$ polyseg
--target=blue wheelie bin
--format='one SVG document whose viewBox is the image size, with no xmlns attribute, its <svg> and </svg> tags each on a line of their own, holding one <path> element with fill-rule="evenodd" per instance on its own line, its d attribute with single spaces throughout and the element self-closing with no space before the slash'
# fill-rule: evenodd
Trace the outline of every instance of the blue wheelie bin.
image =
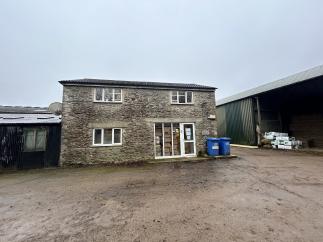
<svg viewBox="0 0 323 242">
<path fill-rule="evenodd" d="M 219 143 L 219 153 L 220 155 L 224 155 L 225 156 L 230 155 L 230 143 L 231 139 L 226 137 L 221 137 Z"/>
<path fill-rule="evenodd" d="M 208 139 L 207 137 L 207 152 L 209 156 L 218 156 L 219 154 L 219 143 L 220 139 L 218 138 L 213 138 L 209 137 Z"/>
</svg>

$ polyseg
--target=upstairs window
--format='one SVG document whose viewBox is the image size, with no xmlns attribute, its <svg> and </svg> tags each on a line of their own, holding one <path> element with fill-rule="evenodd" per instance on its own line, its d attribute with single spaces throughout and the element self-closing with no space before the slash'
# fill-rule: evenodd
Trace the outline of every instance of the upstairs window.
<svg viewBox="0 0 323 242">
<path fill-rule="evenodd" d="M 121 145 L 122 143 L 122 129 L 118 128 L 111 128 L 109 129 L 93 129 L 93 145 L 98 146 L 104 146 Z"/>
<path fill-rule="evenodd" d="M 193 92 L 191 91 L 172 91 L 171 94 L 171 103 L 174 104 L 192 104 L 193 102 Z"/>
<path fill-rule="evenodd" d="M 94 101 L 99 102 L 118 102 L 118 103 L 122 102 L 122 93 L 121 88 L 96 88 L 94 92 Z"/>
</svg>

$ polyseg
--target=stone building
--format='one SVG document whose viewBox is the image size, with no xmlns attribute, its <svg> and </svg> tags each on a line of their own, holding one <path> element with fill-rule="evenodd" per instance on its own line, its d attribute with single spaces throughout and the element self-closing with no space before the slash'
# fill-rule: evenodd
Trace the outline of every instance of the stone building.
<svg viewBox="0 0 323 242">
<path fill-rule="evenodd" d="M 216 136 L 215 95 L 215 87 L 192 84 L 121 81 L 93 79 L 79 79 L 77 80 L 66 80 L 60 81 L 63 87 L 62 127 L 61 154 L 60 161 L 61 165 L 78 164 L 95 164 L 132 162 L 164 158 L 187 157 L 193 157 L 205 153 L 205 141 L 207 136 Z"/>
</svg>

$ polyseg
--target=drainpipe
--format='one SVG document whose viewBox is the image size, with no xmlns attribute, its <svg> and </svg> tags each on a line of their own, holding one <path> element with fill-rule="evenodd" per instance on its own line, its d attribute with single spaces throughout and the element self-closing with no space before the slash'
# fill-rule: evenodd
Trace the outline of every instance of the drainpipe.
<svg viewBox="0 0 323 242">
<path fill-rule="evenodd" d="M 261 117 L 260 106 L 259 97 L 255 97 L 256 101 L 257 109 L 257 115 L 258 123 L 256 128 L 257 136 L 257 140 L 258 146 L 261 146 Z"/>
</svg>

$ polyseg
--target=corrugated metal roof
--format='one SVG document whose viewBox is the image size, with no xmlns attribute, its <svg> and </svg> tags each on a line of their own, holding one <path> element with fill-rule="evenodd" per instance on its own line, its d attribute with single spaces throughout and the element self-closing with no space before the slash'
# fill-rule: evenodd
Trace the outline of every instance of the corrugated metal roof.
<svg viewBox="0 0 323 242">
<path fill-rule="evenodd" d="M 98 79 L 94 79 L 84 78 L 86 79 L 65 80 L 59 81 L 63 85 L 107 85 L 126 86 L 136 87 L 147 88 L 179 88 L 192 89 L 196 89 L 215 90 L 216 88 L 214 87 L 196 84 L 188 83 L 174 83 L 158 82 L 154 82 L 132 81 L 110 80 Z"/>
<path fill-rule="evenodd" d="M 0 114 L 3 113 L 21 113 L 19 114 L 26 113 L 45 113 L 49 114 L 51 113 L 48 109 L 47 107 L 40 107 L 22 106 L 4 106 L 0 105 Z"/>
<path fill-rule="evenodd" d="M 217 101 L 217 106 L 218 106 L 235 101 L 239 100 L 262 93 L 270 91 L 279 88 L 294 84 L 308 80 L 316 77 L 323 76 L 323 65 L 318 66 L 299 73 L 281 79 L 276 81 L 265 84 L 255 88 L 251 89 Z"/>
<path fill-rule="evenodd" d="M 61 123 L 61 116 L 59 116 L 52 114 L 36 114 L 16 113 L 0 113 L 0 125 L 3 124 L 57 124 Z"/>
</svg>

